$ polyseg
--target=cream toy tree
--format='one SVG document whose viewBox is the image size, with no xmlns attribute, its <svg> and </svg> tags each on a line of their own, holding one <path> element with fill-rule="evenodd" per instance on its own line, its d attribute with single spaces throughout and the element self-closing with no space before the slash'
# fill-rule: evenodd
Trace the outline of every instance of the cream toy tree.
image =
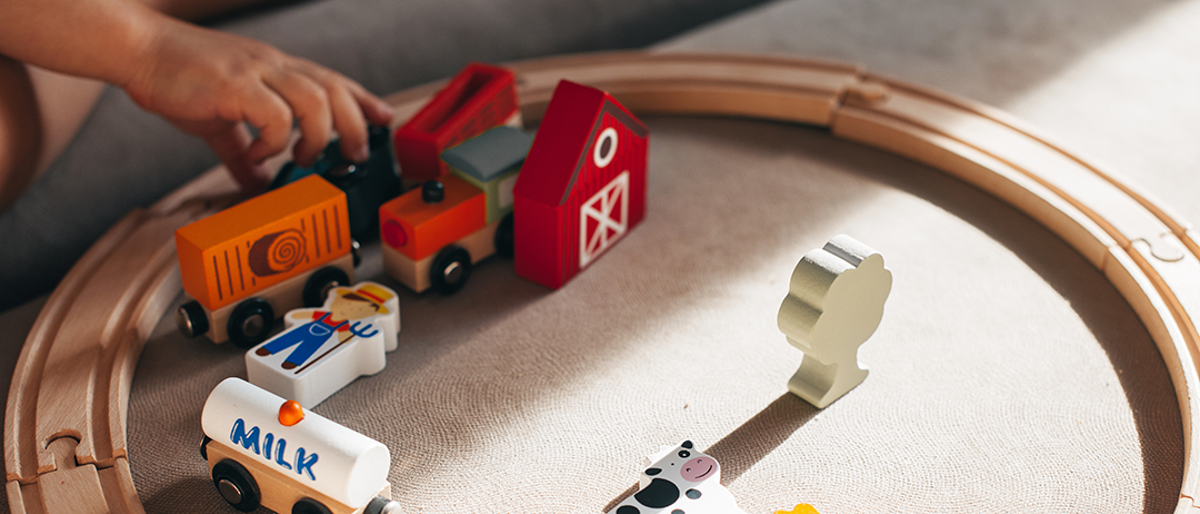
<svg viewBox="0 0 1200 514">
<path fill-rule="evenodd" d="M 890 292 L 892 281 L 891 272 L 885 268 L 882 256 L 872 248 L 846 235 L 837 235 L 821 248 L 808 252 L 796 266 L 791 278 L 788 296 L 784 299 L 778 314 L 778 326 L 791 344 L 805 353 L 798 371 L 789 379 L 788 388 L 793 393 L 819 408 L 825 407 L 862 382 L 868 373 L 857 357 L 859 347 L 874 333 L 882 318 L 884 304 Z"/>
</svg>

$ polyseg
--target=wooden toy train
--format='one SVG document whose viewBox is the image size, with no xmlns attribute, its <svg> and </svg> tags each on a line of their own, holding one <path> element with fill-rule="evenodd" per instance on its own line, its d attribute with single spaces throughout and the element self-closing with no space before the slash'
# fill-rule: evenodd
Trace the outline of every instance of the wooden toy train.
<svg viewBox="0 0 1200 514">
<path fill-rule="evenodd" d="M 563 80 L 555 90 L 536 138 L 521 130 L 514 74 L 510 70 L 472 63 L 394 134 L 394 145 L 404 178 L 415 187 L 402 194 L 395 164 L 387 149 L 388 129 L 372 127 L 368 162 L 352 163 L 338 155 L 336 140 L 312 168 L 286 165 L 266 193 L 177 230 L 176 245 L 184 289 L 192 298 L 177 310 L 182 333 L 254 349 L 246 358 L 251 384 L 235 378 L 224 380 L 211 394 L 201 415 L 205 438 L 202 449 L 218 492 L 233 507 L 247 512 L 262 506 L 277 512 L 390 514 L 399 512 L 386 479 L 390 463 L 388 450 L 376 441 L 305 411 L 359 376 L 379 372 L 399 330 L 399 308 L 395 293 L 381 284 L 366 283 L 350 288 L 358 258 L 356 238 L 380 235 L 385 272 L 417 293 L 430 289 L 446 295 L 459 290 L 469 278 L 473 264 L 496 253 L 514 258 L 516 274 L 555 290 L 594 262 L 644 218 L 648 135 L 646 127 L 606 92 Z M 287 330 L 267 341 L 277 315 L 290 311 Z"/>
<path fill-rule="evenodd" d="M 352 283 L 357 244 L 352 237 L 372 237 L 377 219 L 386 273 L 418 293 L 430 288 L 447 295 L 460 289 L 470 276 L 472 265 L 495 253 L 513 257 L 516 274 L 555 290 L 594 262 L 643 219 L 645 213 L 648 130 L 636 117 L 604 91 L 566 81 L 559 82 L 535 139 L 522 131 L 513 71 L 497 67 L 471 63 L 394 134 L 394 146 L 403 177 L 416 187 L 391 199 L 400 189 L 395 164 L 387 147 L 387 128 L 371 129 L 371 159 L 359 165 L 340 158 L 335 141 L 313 168 L 284 167 L 269 192 L 178 230 L 176 238 L 184 289 L 193 299 L 178 310 L 179 329 L 187 336 L 206 334 L 216 343 L 227 339 L 247 349 L 265 340 L 276 317 L 293 308 L 320 305 L 330 288 Z M 377 212 L 377 218 L 365 219 L 363 212 Z"/>
</svg>

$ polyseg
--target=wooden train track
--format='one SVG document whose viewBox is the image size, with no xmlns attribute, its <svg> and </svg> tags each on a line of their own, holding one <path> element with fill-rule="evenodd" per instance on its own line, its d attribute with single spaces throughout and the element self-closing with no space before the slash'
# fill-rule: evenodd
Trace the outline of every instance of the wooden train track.
<svg viewBox="0 0 1200 514">
<path fill-rule="evenodd" d="M 981 105 L 867 73 L 857 65 L 767 57 L 628 52 L 551 58 L 515 64 L 525 120 L 539 120 L 559 79 L 566 78 L 608 90 L 637 114 L 721 115 L 799 123 L 829 128 L 833 135 L 922 162 L 984 190 L 1042 223 L 1102 271 L 1138 314 L 1161 351 L 1177 391 L 1184 429 L 1185 465 L 1177 512 L 1190 512 L 1200 488 L 1196 414 L 1200 414 L 1200 375 L 1197 368 L 1200 340 L 1195 321 L 1200 319 L 1200 248 L 1197 231 L 1153 199 L 1003 113 Z M 217 168 L 148 209 L 135 211 L 111 229 L 77 264 L 47 301 L 20 355 L 8 398 L 4 438 L 8 501 L 13 513 L 144 512 L 133 486 L 127 458 L 125 423 L 130 383 L 141 348 L 172 301 L 181 293 L 173 241 L 174 229 L 216 210 L 231 199 L 232 185 Z M 430 84 L 391 96 L 400 121 L 413 113 L 439 85 Z"/>
</svg>

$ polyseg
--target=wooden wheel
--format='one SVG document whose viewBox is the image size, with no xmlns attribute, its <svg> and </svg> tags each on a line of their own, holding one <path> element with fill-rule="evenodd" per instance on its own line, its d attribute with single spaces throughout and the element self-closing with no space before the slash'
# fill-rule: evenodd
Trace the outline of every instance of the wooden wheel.
<svg viewBox="0 0 1200 514">
<path fill-rule="evenodd" d="M 546 59 L 515 64 L 525 120 L 539 120 L 559 79 L 566 78 L 608 90 L 635 113 L 727 115 L 828 127 L 834 136 L 891 152 L 927 164 L 992 194 L 1045 225 L 1104 274 L 1136 312 L 1162 352 L 1178 396 L 1184 429 L 1185 459 L 1178 511 L 1190 509 L 1199 487 L 1195 445 L 1200 376 L 1191 352 L 1200 351 L 1194 317 L 1200 314 L 1200 248 L 1195 230 L 1154 200 L 1008 116 L 990 108 L 867 73 L 856 65 L 777 58 L 718 55 L 654 54 L 631 52 Z M 10 390 L 5 428 L 5 464 L 12 512 L 143 511 L 132 484 L 125 447 L 126 409 L 134 365 L 149 333 L 181 290 L 172 235 L 174 230 L 227 204 L 232 189 L 219 170 L 213 170 L 146 210 L 136 210 L 111 229 L 76 265 L 46 303 L 22 351 Z M 391 96 L 401 121 L 414 112 L 439 84 L 431 84 Z"/>
</svg>

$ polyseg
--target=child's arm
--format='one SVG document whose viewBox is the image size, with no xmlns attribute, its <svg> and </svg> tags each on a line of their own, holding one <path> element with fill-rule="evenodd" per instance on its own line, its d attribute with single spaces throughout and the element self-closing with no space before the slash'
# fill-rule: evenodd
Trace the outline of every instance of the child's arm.
<svg viewBox="0 0 1200 514">
<path fill-rule="evenodd" d="M 283 53 L 264 43 L 183 23 L 152 10 L 133 0 L 3 0 L 0 4 L 0 54 L 59 72 L 100 79 L 123 88 L 141 107 L 161 115 L 185 131 L 204 138 L 243 186 L 256 191 L 270 178 L 260 164 L 266 158 L 283 150 L 291 133 L 293 118 L 298 118 L 302 137 L 295 147 L 294 157 L 302 166 L 313 162 L 327 143 L 332 128 L 342 136 L 341 151 L 351 159 L 365 158 L 367 147 L 366 121 L 379 125 L 390 121 L 392 111 L 385 103 L 354 82 L 324 67 Z M 252 141 L 242 122 L 258 127 L 260 137 Z"/>
</svg>

